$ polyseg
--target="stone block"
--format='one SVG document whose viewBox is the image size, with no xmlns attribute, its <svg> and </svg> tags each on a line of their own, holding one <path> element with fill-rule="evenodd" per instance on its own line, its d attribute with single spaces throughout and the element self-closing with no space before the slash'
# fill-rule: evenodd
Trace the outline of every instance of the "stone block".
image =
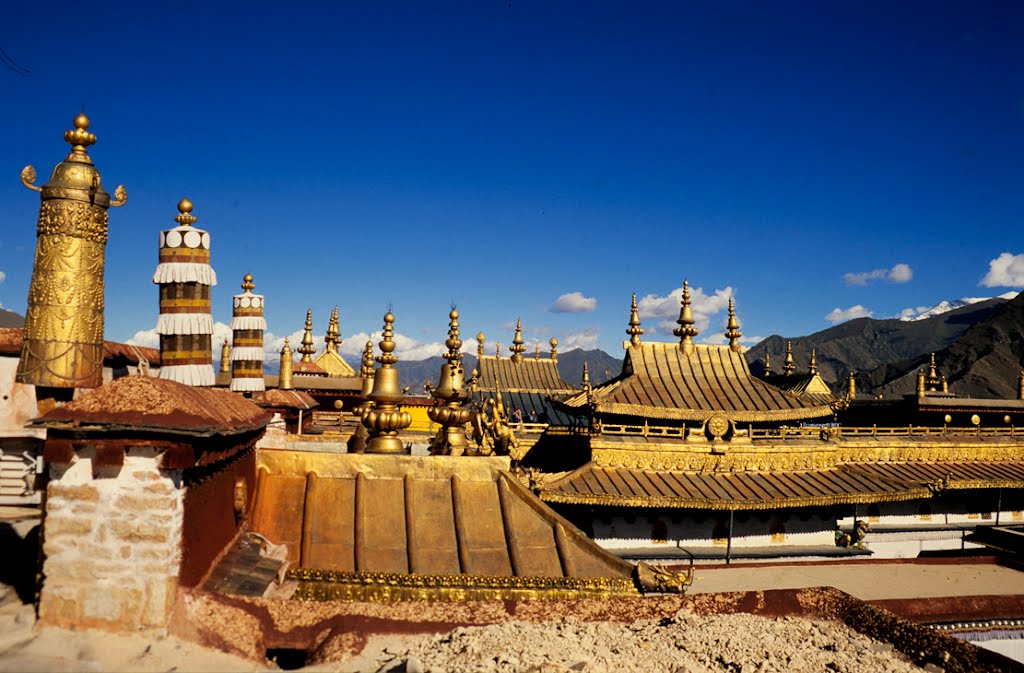
<svg viewBox="0 0 1024 673">
<path fill-rule="evenodd" d="M 94 586 L 85 591 L 82 603 L 82 615 L 84 619 L 112 622 L 117 622 L 121 620 L 123 609 L 120 592 L 111 587 L 103 586 Z"/>
<path fill-rule="evenodd" d="M 39 610 L 39 623 L 45 625 L 63 627 L 70 627 L 76 625 L 79 621 L 79 598 L 73 594 L 61 593 L 44 586 L 40 599 Z"/>
<path fill-rule="evenodd" d="M 48 487 L 48 499 L 63 498 L 70 500 L 74 500 L 94 502 L 99 501 L 100 497 L 99 491 L 95 486 L 90 484 L 72 485 L 64 485 L 58 482 L 51 482 Z"/>
<path fill-rule="evenodd" d="M 167 543 L 169 539 L 169 531 L 167 527 L 153 525 L 137 521 L 112 521 L 109 525 L 110 532 L 124 542 L 129 542 L 133 543 L 144 542 Z"/>
<path fill-rule="evenodd" d="M 151 483 L 144 486 L 142 490 L 146 493 L 150 494 L 165 495 L 170 495 L 175 492 L 172 485 L 162 480 L 161 482 Z"/>
<path fill-rule="evenodd" d="M 146 594 L 146 601 L 142 616 L 142 626 L 149 628 L 164 628 L 168 625 L 170 614 L 176 594 L 177 580 L 173 577 L 168 577 L 163 581 L 155 580 L 148 583 Z"/>
<path fill-rule="evenodd" d="M 48 540 L 54 537 L 63 535 L 78 536 L 87 535 L 91 533 L 93 528 L 93 522 L 91 518 L 74 516 L 69 513 L 61 513 L 60 516 L 51 515 L 46 517 L 44 525 L 45 529 L 45 535 Z"/>
<path fill-rule="evenodd" d="M 134 512 L 144 512 L 148 510 L 152 510 L 161 511 L 167 509 L 172 505 L 168 498 L 157 496 L 147 496 L 132 494 L 125 494 L 118 497 L 114 505 L 122 511 L 126 510 Z"/>
</svg>

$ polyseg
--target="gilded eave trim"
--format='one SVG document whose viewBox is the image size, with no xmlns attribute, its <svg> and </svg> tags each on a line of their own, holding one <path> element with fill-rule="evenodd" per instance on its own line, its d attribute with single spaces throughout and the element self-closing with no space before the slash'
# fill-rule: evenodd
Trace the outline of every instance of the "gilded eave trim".
<svg viewBox="0 0 1024 673">
<path fill-rule="evenodd" d="M 582 494 L 543 490 L 539 497 L 546 502 L 578 505 L 653 508 L 702 509 L 721 510 L 762 510 L 789 507 L 809 507 L 845 504 L 865 504 L 903 501 L 929 498 L 933 495 L 928 488 L 918 487 L 904 491 L 872 493 L 842 494 L 765 500 L 693 499 L 658 496 L 622 496 L 606 494 Z"/>
</svg>

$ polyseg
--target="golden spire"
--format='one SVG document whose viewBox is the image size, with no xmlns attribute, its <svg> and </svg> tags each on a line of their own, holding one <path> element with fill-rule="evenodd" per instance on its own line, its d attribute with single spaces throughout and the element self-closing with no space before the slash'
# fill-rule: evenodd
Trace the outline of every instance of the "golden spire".
<svg viewBox="0 0 1024 673">
<path fill-rule="evenodd" d="M 926 389 L 926 379 L 925 374 L 923 369 L 918 370 L 916 380 L 916 392 L 918 397 L 924 397 Z"/>
<path fill-rule="evenodd" d="M 538 360 L 540 359 L 540 353 L 541 347 L 539 343 L 535 344 L 535 359 Z"/>
<path fill-rule="evenodd" d="M 220 373 L 229 373 L 231 364 L 230 355 L 230 347 L 229 340 L 225 339 L 222 345 L 222 348 L 220 364 Z"/>
<path fill-rule="evenodd" d="M 772 376 L 771 363 L 771 358 L 770 353 L 766 349 L 765 357 L 764 372 L 764 376 Z"/>
<path fill-rule="evenodd" d="M 360 376 L 365 379 L 369 379 L 373 377 L 374 367 L 373 345 L 371 340 L 368 340 L 365 345 L 361 363 Z"/>
<path fill-rule="evenodd" d="M 680 338 L 680 349 L 687 353 L 693 352 L 693 337 L 697 336 L 698 330 L 694 327 L 695 321 L 692 314 L 690 294 L 688 286 L 688 280 L 684 280 L 683 292 L 681 301 L 682 305 L 679 318 L 676 322 L 681 326 L 673 330 L 673 334 Z"/>
<path fill-rule="evenodd" d="M 399 371 L 392 366 L 399 361 L 394 354 L 395 347 L 393 327 L 394 314 L 390 310 L 385 314 L 382 340 L 379 344 L 381 354 L 375 358 L 381 366 L 375 370 L 372 389 L 368 396 L 374 407 L 362 411 L 362 423 L 366 428 L 370 438 L 366 446 L 366 453 L 405 453 L 404 445 L 398 436 L 398 431 L 408 427 L 412 421 L 411 415 L 407 412 L 399 410 L 397 406 L 404 398 L 399 381 Z"/>
<path fill-rule="evenodd" d="M 941 380 L 937 372 L 934 352 L 930 354 L 930 359 L 928 373 L 926 379 L 926 386 L 928 390 L 935 391 L 940 389 L 941 385 Z"/>
<path fill-rule="evenodd" d="M 183 226 L 190 226 L 196 222 L 198 218 L 192 215 L 193 204 L 188 198 L 182 198 L 177 205 L 179 214 L 173 218 L 178 223 Z"/>
<path fill-rule="evenodd" d="M 817 374 L 816 355 L 816 350 L 812 347 L 810 358 L 809 370 L 809 374 L 813 376 Z"/>
<path fill-rule="evenodd" d="M 1018 400 L 1024 400 L 1024 370 L 1022 370 L 1019 377 L 1018 382 Z"/>
<path fill-rule="evenodd" d="M 784 375 L 788 376 L 794 374 L 795 370 L 795 366 L 792 349 L 792 345 L 790 340 L 787 340 L 786 351 L 783 368 Z"/>
<path fill-rule="evenodd" d="M 551 359 L 557 362 L 558 356 L 557 350 L 558 342 L 557 338 L 553 337 L 549 340 L 549 344 L 551 348 L 550 355 Z"/>
<path fill-rule="evenodd" d="M 943 375 L 940 377 L 941 381 L 941 390 L 944 394 L 949 392 L 948 387 L 948 382 L 946 377 L 947 376 Z"/>
<path fill-rule="evenodd" d="M 453 306 L 449 314 L 450 319 L 448 337 L 445 343 L 449 350 L 442 356 L 447 362 L 441 366 L 438 386 L 430 391 L 437 403 L 428 409 L 429 418 L 441 426 L 430 444 L 431 455 L 463 455 L 469 445 L 464 426 L 471 418 L 472 410 L 462 406 L 469 396 L 469 392 L 465 388 L 465 377 L 462 365 L 461 342 L 457 309 Z"/>
<path fill-rule="evenodd" d="M 522 336 L 521 319 L 517 319 L 517 323 L 514 337 L 513 344 L 509 349 L 513 354 L 511 357 L 512 363 L 519 364 L 523 359 L 522 353 L 526 350 Z"/>
<path fill-rule="evenodd" d="M 584 364 L 582 376 L 582 390 L 589 393 L 591 389 L 589 374 L 589 369 L 587 360 Z"/>
<path fill-rule="evenodd" d="M 302 355 L 301 362 L 308 363 L 312 362 L 311 356 L 316 352 L 312 335 L 312 326 L 311 309 L 307 309 L 307 314 L 304 328 L 304 332 L 300 343 L 300 347 L 296 350 Z"/>
<path fill-rule="evenodd" d="M 496 342 L 495 347 L 495 357 L 500 359 L 501 355 L 501 344 L 500 342 Z"/>
<path fill-rule="evenodd" d="M 485 333 L 481 331 L 476 335 L 476 339 L 478 344 L 477 349 L 477 356 L 478 360 L 484 356 L 484 352 L 485 342 L 486 337 Z"/>
<path fill-rule="evenodd" d="M 282 390 L 289 390 L 293 389 L 292 375 L 293 367 L 293 354 L 289 344 L 289 338 L 285 336 L 283 348 L 280 353 L 280 367 L 278 388 Z"/>
<path fill-rule="evenodd" d="M 856 388 L 855 373 L 851 370 L 848 377 L 847 384 L 847 398 L 851 400 L 855 398 L 856 394 Z"/>
<path fill-rule="evenodd" d="M 729 340 L 729 348 L 735 352 L 739 352 L 741 347 L 739 341 L 742 334 L 739 330 L 739 324 L 735 314 L 734 301 L 731 296 L 728 301 L 728 313 L 727 330 L 725 335 Z"/>
<path fill-rule="evenodd" d="M 329 325 L 325 336 L 326 350 L 331 351 L 336 351 L 341 342 L 340 337 L 340 332 L 338 314 L 338 306 L 336 305 L 331 314 L 329 321 Z"/>
<path fill-rule="evenodd" d="M 641 327 L 641 322 L 639 318 L 636 298 L 636 294 L 632 293 L 631 312 L 629 322 L 629 326 L 625 332 L 630 336 L 629 343 L 634 346 L 639 346 L 641 342 L 640 336 L 645 332 Z"/>
</svg>

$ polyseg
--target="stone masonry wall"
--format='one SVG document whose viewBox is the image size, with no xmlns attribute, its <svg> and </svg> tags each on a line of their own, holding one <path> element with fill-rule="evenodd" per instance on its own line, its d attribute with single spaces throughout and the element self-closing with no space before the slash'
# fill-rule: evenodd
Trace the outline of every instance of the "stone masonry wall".
<svg viewBox="0 0 1024 673">
<path fill-rule="evenodd" d="M 70 466 L 51 466 L 51 481 L 47 488 L 44 534 L 44 580 L 38 615 L 42 624 L 74 628 L 99 628 L 116 631 L 160 630 L 166 627 L 176 592 L 180 561 L 183 512 L 180 470 L 158 470 L 153 448 L 128 449 L 122 468 L 104 468 L 94 477 L 90 451 L 86 448 Z"/>
</svg>

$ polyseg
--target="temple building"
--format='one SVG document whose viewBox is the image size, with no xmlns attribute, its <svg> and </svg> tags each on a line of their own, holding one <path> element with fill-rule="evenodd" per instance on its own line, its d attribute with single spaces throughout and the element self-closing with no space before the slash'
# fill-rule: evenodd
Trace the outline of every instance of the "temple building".
<svg viewBox="0 0 1024 673">
<path fill-rule="evenodd" d="M 544 451 L 562 455 L 564 447 L 585 447 L 584 456 L 576 466 L 530 475 L 538 495 L 591 534 L 600 544 L 628 558 L 755 557 L 781 555 L 823 556 L 863 552 L 835 547 L 836 525 L 848 531 L 861 519 L 872 526 L 870 549 L 887 556 L 915 556 L 922 550 L 961 545 L 964 531 L 976 521 L 1021 518 L 1024 507 L 1024 449 L 1010 424 L 986 428 L 850 428 L 832 423 L 845 401 L 788 392 L 751 375 L 739 344 L 739 327 L 731 300 L 725 346 L 699 345 L 685 282 L 676 343 L 627 342 L 622 374 L 557 403 L 564 411 L 586 417 L 587 425 L 568 437 L 549 436 Z"/>
<path fill-rule="evenodd" d="M 212 360 L 212 343 L 213 325 L 210 290 L 216 283 L 216 275 L 210 264 L 210 233 L 192 226 L 198 219 L 192 214 L 193 202 L 183 198 L 177 205 L 179 214 L 174 218 L 178 226 L 159 233 L 159 262 L 152 281 L 159 285 L 160 311 L 156 331 L 160 336 L 161 362 L 160 377 L 188 385 L 201 386 L 212 386 L 215 382 Z"/>
<path fill-rule="evenodd" d="M 518 460 L 527 454 L 549 425 L 570 427 L 580 421 L 573 416 L 565 413 L 554 405 L 554 400 L 563 399 L 576 392 L 576 388 L 562 379 L 558 369 L 558 340 L 551 337 L 549 354 L 543 358 L 538 345 L 536 352 L 531 356 L 526 356 L 521 320 L 517 320 L 509 356 L 502 358 L 500 344 L 496 344 L 495 355 L 485 355 L 486 336 L 482 332 L 477 334 L 477 370 L 473 373 L 469 386 L 472 401 L 480 408 L 486 406 L 496 409 L 517 427 L 518 445 L 515 456 Z"/>
<path fill-rule="evenodd" d="M 356 377 L 355 373 L 351 366 L 341 357 L 338 350 L 341 344 L 338 307 L 336 305 L 331 314 L 327 331 L 325 337 L 325 350 L 314 360 L 315 364 L 326 372 L 327 376 L 334 377 Z"/>
<path fill-rule="evenodd" d="M 772 373 L 770 355 L 766 352 L 764 371 L 760 378 L 766 382 L 786 392 L 793 394 L 806 400 L 816 402 L 820 404 L 830 404 L 837 401 L 837 397 L 818 371 L 817 366 L 815 349 L 811 350 L 809 365 L 806 372 L 797 373 L 794 361 L 791 341 L 788 340 L 782 374 Z"/>
</svg>

